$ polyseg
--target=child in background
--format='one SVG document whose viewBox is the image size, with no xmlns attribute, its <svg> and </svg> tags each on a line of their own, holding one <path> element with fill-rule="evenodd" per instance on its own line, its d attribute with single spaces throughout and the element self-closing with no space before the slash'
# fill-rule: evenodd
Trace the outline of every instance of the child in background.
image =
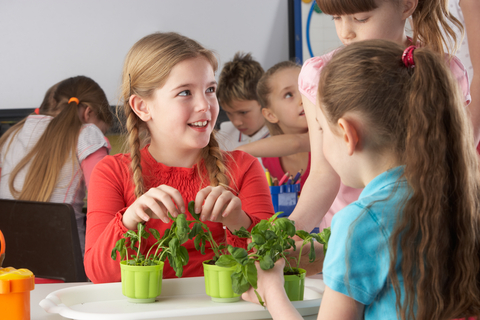
<svg viewBox="0 0 480 320">
<path fill-rule="evenodd" d="M 336 214 L 332 224 L 332 232 L 323 267 L 323 278 L 326 285 L 317 319 L 451 319 L 471 316 L 480 317 L 480 241 L 478 237 L 480 230 L 480 193 L 478 160 L 473 143 L 472 127 L 464 107 L 464 98 L 458 89 L 457 83 L 441 57 L 427 48 L 404 47 L 384 40 L 370 40 L 353 44 L 338 52 L 323 70 L 319 85 L 317 114 L 318 128 L 322 133 L 325 156 L 346 185 L 364 188 L 359 199 Z M 283 288 L 282 258 L 272 271 L 266 272 L 257 267 L 259 275 L 258 289 L 274 319 L 303 319 L 288 300 Z M 251 289 L 242 298 L 252 301 L 259 301 Z"/>
<path fill-rule="evenodd" d="M 403 0 L 397 1 L 393 0 L 379 1 L 372 0 L 339 2 L 335 0 L 316 0 L 323 13 L 332 15 L 335 22 L 337 34 L 345 46 L 358 41 L 370 39 L 383 39 L 393 41 L 405 47 L 418 42 L 423 46 L 429 46 L 439 54 L 444 55 L 443 46 L 449 48 L 450 40 L 456 41 L 455 32 L 448 26 L 447 21 L 457 22 L 447 13 L 446 6 L 447 0 Z M 322 143 L 322 135 L 318 128 L 315 117 L 315 110 L 308 105 L 304 105 L 309 131 L 310 148 L 306 148 L 306 139 L 302 136 L 271 137 L 261 141 L 254 142 L 252 147 L 248 146 L 238 148 L 258 157 L 289 154 L 310 150 L 312 161 L 310 174 L 302 190 L 302 194 L 295 209 L 289 217 L 296 222 L 296 227 L 308 231 L 317 226 L 331 207 L 338 194 L 340 186 L 340 180 L 337 174 L 325 159 Z M 471 101 L 466 71 L 457 57 L 446 55 L 445 60 L 461 87 L 467 104 Z M 337 49 L 327 54 L 307 60 L 304 65 L 312 63 L 319 72 L 340 49 Z M 408 17 L 412 17 L 413 38 L 406 37 L 405 24 Z M 295 143 L 286 143 L 293 140 L 299 140 Z M 311 79 L 310 83 L 315 83 L 316 79 Z M 319 74 L 314 75 L 318 82 Z M 292 150 L 286 150 L 290 145 Z M 300 79 L 304 79 L 301 74 Z"/>
<path fill-rule="evenodd" d="M 266 120 L 267 126 L 272 136 L 276 136 L 286 134 L 299 134 L 306 133 L 308 129 L 303 108 L 302 101 L 298 88 L 298 77 L 301 67 L 296 63 L 289 61 L 285 61 L 276 64 L 267 71 L 258 82 L 257 87 L 257 92 L 260 103 L 262 107 L 262 113 Z M 308 152 L 304 152 L 280 157 L 266 157 L 262 158 L 262 163 L 265 168 L 268 169 L 272 177 L 280 181 L 285 174 L 294 176 L 299 172 L 303 172 L 301 180 L 301 187 L 310 171 L 310 156 Z"/>
<path fill-rule="evenodd" d="M 138 222 L 144 222 L 146 228 L 156 228 L 161 234 L 172 225 L 167 212 L 175 217 L 180 213 L 186 213 L 188 221 L 194 219 L 185 209 L 189 201 L 195 200 L 195 211 L 209 227 L 217 243 L 227 242 L 235 246 L 246 247 L 246 241 L 235 236 L 231 232 L 244 227 L 249 230 L 262 219 L 270 217 L 273 213 L 273 207 L 267 182 L 261 166 L 255 158 L 243 152 L 224 152 L 220 150 L 214 134 L 214 127 L 219 111 L 216 90 L 215 71 L 218 65 L 214 54 L 193 40 L 175 33 L 154 33 L 139 40 L 130 50 L 125 60 L 122 79 L 122 93 L 130 153 L 106 157 L 96 167 L 92 176 L 88 201 L 85 265 L 86 274 L 95 283 L 120 281 L 120 263 L 110 258 L 110 253 L 116 242 L 129 230 L 136 230 Z M 184 277 L 203 276 L 202 262 L 213 257 L 213 250 L 207 250 L 205 256 L 195 249 L 192 239 L 184 244 L 189 253 L 189 262 L 184 268 Z M 163 272 L 164 278 L 172 278 L 175 274 L 167 260 Z M 147 241 L 145 248 L 150 247 L 155 241 L 152 235 Z"/>
<path fill-rule="evenodd" d="M 232 61 L 226 63 L 220 73 L 217 91 L 217 95 L 220 106 L 225 112 L 230 121 L 222 122 L 217 136 L 220 147 L 227 151 L 231 151 L 241 145 L 262 139 L 270 135 L 268 129 L 265 125 L 265 120 L 262 115 L 261 108 L 256 91 L 257 83 L 265 72 L 259 63 L 253 59 L 250 53 L 246 54 L 236 53 Z"/>
<path fill-rule="evenodd" d="M 69 203 L 74 207 L 82 252 L 85 247 L 85 215 L 82 210 L 84 205 L 85 191 L 89 187 L 90 175 L 97 162 L 108 154 L 110 146 L 104 135 L 113 121 L 108 102 L 104 92 L 97 83 L 88 77 L 79 76 L 63 80 L 48 89 L 41 105 L 35 110 L 35 114 L 30 115 L 9 129 L 0 139 L 0 165 L 1 169 L 0 188 L 0 198 L 47 202 Z"/>
</svg>

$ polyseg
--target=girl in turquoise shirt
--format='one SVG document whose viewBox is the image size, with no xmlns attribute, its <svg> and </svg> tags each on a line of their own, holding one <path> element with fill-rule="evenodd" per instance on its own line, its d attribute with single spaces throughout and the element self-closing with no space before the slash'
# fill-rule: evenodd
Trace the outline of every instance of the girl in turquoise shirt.
<svg viewBox="0 0 480 320">
<path fill-rule="evenodd" d="M 441 57 L 428 49 L 411 46 L 406 49 L 399 45 L 385 40 L 370 40 L 352 44 L 338 52 L 323 70 L 320 79 L 316 112 L 317 128 L 322 131 L 323 149 L 326 159 L 338 174 L 345 185 L 363 189 L 360 198 L 333 216 L 332 233 L 323 266 L 323 276 L 326 287 L 318 315 L 318 319 L 449 319 L 471 317 L 480 318 L 480 222 L 479 217 L 480 197 L 478 159 L 474 147 L 472 129 L 458 86 Z M 279 260 L 273 270 L 266 272 L 259 269 L 259 291 L 274 319 L 302 319 L 283 291 L 283 261 Z M 255 294 L 249 290 L 242 298 L 257 302 Z"/>
</svg>

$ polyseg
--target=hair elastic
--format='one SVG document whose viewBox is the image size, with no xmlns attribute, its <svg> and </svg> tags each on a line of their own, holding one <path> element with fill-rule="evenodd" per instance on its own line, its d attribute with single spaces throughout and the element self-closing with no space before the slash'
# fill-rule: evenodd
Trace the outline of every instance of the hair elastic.
<svg viewBox="0 0 480 320">
<path fill-rule="evenodd" d="M 407 68 L 414 68 L 415 66 L 415 62 L 413 56 L 413 52 L 417 47 L 412 45 L 412 46 L 407 47 L 403 53 L 402 58 L 402 60 L 404 64 Z"/>
<path fill-rule="evenodd" d="M 37 107 L 34 111 L 35 114 L 39 115 L 40 113 L 40 109 L 38 108 Z"/>
<path fill-rule="evenodd" d="M 79 102 L 78 98 L 75 97 L 71 97 L 68 102 L 69 104 L 73 101 L 76 102 L 77 106 L 79 103 Z"/>
</svg>

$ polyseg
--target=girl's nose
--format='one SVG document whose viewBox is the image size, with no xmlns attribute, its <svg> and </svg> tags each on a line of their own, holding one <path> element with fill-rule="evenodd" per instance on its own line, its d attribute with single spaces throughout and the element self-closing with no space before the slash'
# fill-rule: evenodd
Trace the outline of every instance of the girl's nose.
<svg viewBox="0 0 480 320">
<path fill-rule="evenodd" d="M 353 40 L 351 39 L 355 38 L 355 33 L 353 29 L 350 21 L 347 20 L 349 19 L 344 19 L 343 22 L 342 26 L 342 30 L 341 35 L 342 39 L 349 40 Z"/>
<path fill-rule="evenodd" d="M 205 112 L 209 110 L 211 108 L 209 100 L 204 96 L 200 96 L 197 101 L 196 106 L 197 111 L 200 112 Z"/>
</svg>

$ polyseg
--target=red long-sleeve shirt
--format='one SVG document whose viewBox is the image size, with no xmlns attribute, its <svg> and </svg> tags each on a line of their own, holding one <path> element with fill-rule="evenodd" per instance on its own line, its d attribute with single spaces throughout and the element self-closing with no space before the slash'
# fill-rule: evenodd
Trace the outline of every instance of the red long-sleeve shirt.
<svg viewBox="0 0 480 320">
<path fill-rule="evenodd" d="M 126 209 L 135 201 L 133 181 L 129 170 L 130 158 L 128 154 L 120 154 L 113 156 L 108 156 L 98 163 L 91 177 L 88 195 L 88 205 L 86 239 L 86 248 L 84 260 L 86 274 L 93 283 L 116 282 L 121 280 L 118 254 L 116 262 L 111 257 L 111 252 L 117 242 L 127 230 L 122 222 L 122 216 Z M 238 196 L 242 202 L 242 208 L 252 220 L 251 228 L 262 219 L 268 219 L 274 212 L 269 190 L 262 167 L 257 159 L 242 151 L 232 151 L 231 158 L 227 156 L 226 164 L 232 177 L 230 187 L 239 191 Z M 200 187 L 201 180 L 198 175 L 196 165 L 192 168 L 168 167 L 155 161 L 146 148 L 141 150 L 142 158 L 142 173 L 144 178 L 145 190 L 164 184 L 175 188 L 182 194 L 186 208 L 189 201 L 194 200 L 198 191 L 209 184 L 207 177 Z M 183 272 L 183 277 L 203 276 L 202 262 L 213 257 L 213 251 L 207 249 L 205 256 L 196 250 L 191 239 L 184 244 L 188 251 L 190 259 Z M 221 223 L 206 222 L 218 243 L 225 241 L 237 247 L 246 247 L 246 241 L 232 235 L 229 229 L 225 230 Z M 171 222 L 167 225 L 159 219 L 150 219 L 146 224 L 146 229 L 155 228 L 163 235 L 164 231 L 171 226 Z M 175 273 L 166 260 L 163 275 L 165 279 L 175 277 Z M 147 249 L 154 243 L 154 239 L 151 235 L 142 249 Z M 187 210 L 187 220 L 194 220 Z"/>
</svg>

